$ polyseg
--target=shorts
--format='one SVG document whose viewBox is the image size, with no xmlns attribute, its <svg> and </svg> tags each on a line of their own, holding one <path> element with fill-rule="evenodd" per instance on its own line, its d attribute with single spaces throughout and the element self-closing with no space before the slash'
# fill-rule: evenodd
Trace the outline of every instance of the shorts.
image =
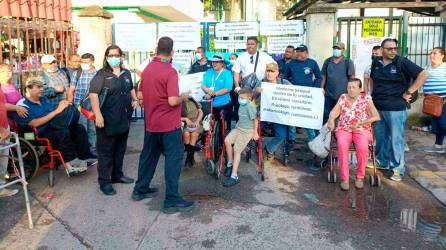
<svg viewBox="0 0 446 250">
<path fill-rule="evenodd" d="M 235 128 L 226 136 L 225 141 L 230 142 L 228 143 L 234 144 L 234 152 L 237 153 L 241 153 L 246 147 L 253 137 L 253 133 L 255 131 L 252 129 Z"/>
</svg>

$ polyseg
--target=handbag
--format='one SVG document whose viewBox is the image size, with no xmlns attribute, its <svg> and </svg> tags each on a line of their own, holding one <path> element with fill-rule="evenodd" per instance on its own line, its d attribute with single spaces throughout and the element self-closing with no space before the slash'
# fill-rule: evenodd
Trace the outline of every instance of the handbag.
<svg viewBox="0 0 446 250">
<path fill-rule="evenodd" d="M 322 159 L 327 157 L 329 153 L 331 140 L 331 133 L 327 127 L 325 124 L 321 129 L 319 135 L 307 144 L 312 152 L 317 156 Z"/>
<path fill-rule="evenodd" d="M 423 110 L 422 108 L 423 113 L 434 117 L 440 117 L 442 114 L 443 106 L 444 102 L 443 98 L 437 95 L 433 94 L 428 94 L 430 95 L 426 95 L 423 101 Z"/>
<path fill-rule="evenodd" d="M 257 51 L 254 69 L 254 72 L 253 72 L 242 79 L 241 78 L 240 84 L 240 88 L 249 87 L 253 90 L 261 84 L 260 80 L 257 78 L 256 71 L 258 63 L 259 56 L 259 52 Z"/>
</svg>

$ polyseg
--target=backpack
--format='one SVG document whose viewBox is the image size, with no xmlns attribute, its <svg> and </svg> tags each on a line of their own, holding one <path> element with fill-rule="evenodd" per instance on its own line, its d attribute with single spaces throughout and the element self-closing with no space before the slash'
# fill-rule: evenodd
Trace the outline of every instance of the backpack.
<svg viewBox="0 0 446 250">
<path fill-rule="evenodd" d="M 408 86 L 407 87 L 406 91 L 413 83 L 414 81 L 414 79 L 410 78 L 409 81 L 406 77 L 406 76 L 403 71 L 402 63 L 405 58 L 406 57 L 397 56 L 397 63 L 396 68 L 397 66 L 397 71 L 399 72 L 404 85 Z M 373 79 L 373 74 L 376 67 L 377 60 L 373 60 L 372 62 L 371 69 L 370 77 Z M 410 104 L 415 102 L 418 98 L 418 90 L 417 90 L 413 93 L 412 94 L 412 98 L 410 102 Z"/>
</svg>

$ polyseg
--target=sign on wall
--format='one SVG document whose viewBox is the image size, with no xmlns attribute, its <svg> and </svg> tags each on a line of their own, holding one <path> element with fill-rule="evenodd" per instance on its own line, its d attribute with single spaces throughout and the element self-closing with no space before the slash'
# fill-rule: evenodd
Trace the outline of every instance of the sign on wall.
<svg viewBox="0 0 446 250">
<path fill-rule="evenodd" d="M 152 23 L 131 23 L 127 24 L 123 23 L 114 23 L 114 33 L 115 43 L 124 51 L 150 51 L 155 49 L 157 41 L 156 36 L 157 28 L 156 24 Z"/>
<path fill-rule="evenodd" d="M 304 24 L 303 20 L 287 20 L 285 21 L 264 21 L 260 22 L 260 35 L 265 36 L 290 35 L 288 34 L 297 35 L 303 35 L 304 33 Z"/>
<path fill-rule="evenodd" d="M 252 36 L 257 36 L 259 31 L 258 24 L 257 22 L 232 22 L 230 23 L 217 23 L 215 27 L 215 36 L 218 37 L 222 37 L 241 36 L 245 37 Z"/>
<path fill-rule="evenodd" d="M 323 113 L 324 107 L 324 97 L 321 89 L 317 88 L 289 85 L 273 84 L 262 82 L 261 113 L 261 120 L 271 122 L 292 126 L 314 129 L 320 129 L 322 126 Z"/>
<path fill-rule="evenodd" d="M 295 47 L 303 43 L 303 37 L 299 37 L 293 36 L 295 37 L 268 37 L 267 39 L 267 43 L 268 53 L 273 54 L 279 54 L 284 53 L 285 50 L 287 46 L 291 45 Z"/>
<path fill-rule="evenodd" d="M 246 49 L 246 40 L 221 40 L 215 39 L 214 42 L 214 48 L 217 49 Z"/>
<path fill-rule="evenodd" d="M 196 22 L 165 22 L 158 24 L 159 31 L 158 38 L 162 37 L 167 36 L 173 39 L 174 43 L 174 50 L 194 50 L 198 47 L 201 46 L 200 33 L 201 28 L 200 23 Z"/>
<path fill-rule="evenodd" d="M 381 18 L 365 18 L 364 20 L 363 18 L 362 32 L 362 36 L 363 38 L 372 37 L 383 37 L 385 36 L 384 31 L 385 23 L 385 19 Z"/>
</svg>

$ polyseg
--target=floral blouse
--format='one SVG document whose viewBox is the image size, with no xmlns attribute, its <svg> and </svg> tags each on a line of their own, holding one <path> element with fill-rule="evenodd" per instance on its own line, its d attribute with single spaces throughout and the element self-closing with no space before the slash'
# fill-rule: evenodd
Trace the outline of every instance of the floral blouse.
<svg viewBox="0 0 446 250">
<path fill-rule="evenodd" d="M 340 118 L 339 118 L 337 130 L 343 130 L 348 132 L 352 132 L 352 127 L 358 122 L 366 121 L 369 117 L 368 112 L 368 103 L 372 100 L 371 96 L 365 93 L 361 93 L 358 97 L 357 100 L 350 104 L 347 99 L 347 94 L 343 94 L 339 99 L 338 103 L 339 103 L 341 109 Z M 358 126 L 357 130 L 366 130 L 371 131 L 371 125 L 369 124 Z"/>
</svg>

